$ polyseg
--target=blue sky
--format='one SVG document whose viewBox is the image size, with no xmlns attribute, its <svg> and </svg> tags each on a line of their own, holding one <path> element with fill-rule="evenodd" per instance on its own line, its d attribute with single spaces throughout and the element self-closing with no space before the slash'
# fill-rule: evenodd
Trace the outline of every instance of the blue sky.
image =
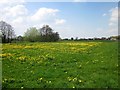
<svg viewBox="0 0 120 90">
<path fill-rule="evenodd" d="M 7 22 L 11 23 L 14 26 L 15 26 L 15 30 L 17 33 L 17 35 L 24 35 L 24 33 L 27 29 L 28 28 L 34 26 L 38 28 L 39 28 L 44 24 L 49 24 L 54 30 L 55 31 L 59 32 L 61 38 L 67 38 L 76 37 L 80 38 L 99 37 L 107 37 L 113 35 L 117 35 L 117 12 L 116 14 L 118 3 L 116 2 L 27 2 L 20 4 L 19 7 L 20 9 L 20 5 L 22 5 L 20 10 L 24 13 L 19 15 L 14 14 L 14 15 L 11 20 L 13 21 L 12 23 L 10 20 L 10 19 L 4 17 L 1 19 L 5 20 L 9 20 Z M 16 27 L 15 23 L 16 24 L 18 25 Z M 13 8 L 13 6 L 11 7 L 12 8 Z M 7 15 L 9 14 L 4 14 Z"/>
<path fill-rule="evenodd" d="M 83 37 L 85 36 L 86 38 L 88 34 L 89 36 L 87 37 L 96 37 L 103 36 L 101 35 L 96 35 L 97 29 L 102 28 L 106 29 L 110 26 L 108 26 L 110 16 L 108 16 L 104 17 L 103 15 L 104 13 L 108 13 L 110 9 L 117 7 L 117 3 L 110 2 L 104 3 L 106 2 L 86 2 L 88 3 L 84 2 L 76 2 L 78 3 L 72 2 L 53 2 L 55 3 L 51 2 L 47 3 L 48 2 L 43 3 L 37 2 L 29 2 L 31 3 L 27 3 L 26 6 L 34 12 L 35 10 L 40 8 L 41 7 L 51 8 L 60 10 L 59 17 L 64 18 L 66 21 L 66 25 L 67 23 L 68 27 L 71 27 L 72 31 L 72 34 L 70 29 L 70 32 L 70 34 L 68 30 L 67 34 L 68 33 L 69 34 L 71 35 L 68 35 L 69 38 L 70 36 L 77 37 Z M 88 32 L 90 32 L 86 35 L 84 35 Z M 102 35 L 104 36 L 108 36 L 110 35 Z M 63 36 L 63 37 L 67 37 L 68 36 Z M 81 34 L 82 32 L 82 36 Z M 85 31 L 85 34 L 84 33 Z M 113 34 L 114 36 L 114 33 Z"/>
</svg>

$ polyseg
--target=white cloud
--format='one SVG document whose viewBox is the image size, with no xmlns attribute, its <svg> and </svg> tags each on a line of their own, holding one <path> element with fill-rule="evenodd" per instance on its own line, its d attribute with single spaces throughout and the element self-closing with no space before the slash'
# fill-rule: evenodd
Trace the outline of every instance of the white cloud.
<svg viewBox="0 0 120 90">
<path fill-rule="evenodd" d="M 23 4 L 25 3 L 25 0 L 0 0 L 0 8 L 3 7 L 13 6 Z"/>
<path fill-rule="evenodd" d="M 113 9 L 109 10 L 110 14 L 109 24 L 108 25 L 109 27 L 108 30 L 109 28 L 108 33 L 110 34 L 117 35 L 118 33 L 118 7 L 114 7 L 116 8 L 111 8 Z"/>
<path fill-rule="evenodd" d="M 101 16 L 106 16 L 108 14 L 105 13 Z"/>
<path fill-rule="evenodd" d="M 58 16 L 58 12 L 61 10 L 50 8 L 42 7 L 38 9 L 37 9 L 35 13 L 31 12 L 31 10 L 27 9 L 25 5 L 23 4 L 25 4 L 25 0 L 3 0 L 1 1 L 0 2 L 0 21 L 2 20 L 10 24 L 14 27 L 15 33 L 18 35 L 23 35 L 24 33 L 27 29 L 28 28 L 33 26 L 37 26 L 35 27 L 39 28 L 45 24 L 50 24 L 48 25 L 56 27 L 59 25 L 56 26 L 55 21 L 57 18 L 61 18 Z M 64 21 L 62 19 L 58 19 L 63 21 L 60 22 L 58 23 L 63 23 Z"/>
<path fill-rule="evenodd" d="M 111 9 L 110 8 L 109 13 L 104 13 L 103 16 L 107 16 L 106 15 L 109 17 L 108 22 L 108 26 L 105 30 L 105 28 L 100 29 L 102 28 L 98 28 L 97 31 L 98 34 L 102 34 L 100 36 L 104 35 L 102 36 L 109 36 L 107 37 L 114 35 L 118 35 L 118 7 L 115 7 Z"/>
<path fill-rule="evenodd" d="M 67 21 L 63 19 L 56 19 L 55 22 L 55 24 L 60 25 L 58 24 L 63 24 Z"/>
<path fill-rule="evenodd" d="M 15 19 L 11 22 L 14 24 L 17 24 L 25 22 L 24 21 L 23 17 L 19 17 Z"/>
<path fill-rule="evenodd" d="M 116 8 L 111 9 L 111 15 L 110 22 L 114 22 L 114 23 L 118 22 L 118 7 L 114 7 Z"/>
<path fill-rule="evenodd" d="M 112 26 L 117 25 L 115 23 L 111 22 L 107 25 Z"/>
<path fill-rule="evenodd" d="M 31 16 L 31 19 L 34 21 L 42 20 L 50 17 L 51 16 L 55 16 L 56 14 L 59 10 L 58 9 L 44 8 L 40 8 L 35 14 Z"/>
<path fill-rule="evenodd" d="M 1 0 L 0 3 L 1 4 L 8 4 L 13 3 L 11 4 L 16 3 L 22 3 L 26 1 L 24 0 Z"/>
<path fill-rule="evenodd" d="M 27 11 L 28 12 L 24 5 L 17 5 L 13 7 L 7 7 L 3 9 L 5 10 L 3 10 L 6 16 L 16 17 L 24 15 L 27 15 Z"/>
</svg>

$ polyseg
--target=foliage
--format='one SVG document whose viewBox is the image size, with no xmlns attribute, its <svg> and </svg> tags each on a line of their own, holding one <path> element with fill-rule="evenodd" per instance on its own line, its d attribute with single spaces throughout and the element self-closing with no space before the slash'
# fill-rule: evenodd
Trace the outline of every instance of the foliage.
<svg viewBox="0 0 120 90">
<path fill-rule="evenodd" d="M 66 42 L 61 42 L 47 43 L 49 42 L 43 43 L 21 43 L 3 44 L 3 49 L 2 47 L 3 52 L 0 56 L 2 56 L 2 76 L 3 74 L 2 80 L 2 84 L 3 88 L 55 88 L 117 88 L 118 86 L 118 57 L 117 53 L 118 49 L 117 44 L 118 46 L 118 42 L 109 41 L 108 43 L 107 41 L 101 42 L 82 42 L 68 41 Z"/>
<path fill-rule="evenodd" d="M 2 38 L 2 42 L 5 43 L 10 43 L 12 39 L 13 37 L 14 39 L 15 34 L 12 26 L 9 24 L 3 21 L 0 21 L 0 37 Z"/>
<path fill-rule="evenodd" d="M 25 33 L 24 37 L 26 41 L 28 41 L 33 42 L 38 41 L 39 36 L 39 32 L 38 31 L 35 27 L 32 27 L 28 29 L 27 30 Z"/>
<path fill-rule="evenodd" d="M 27 33 L 26 31 L 24 36 L 26 41 L 35 42 L 36 41 L 47 42 L 51 42 L 58 41 L 59 40 L 59 36 L 58 32 L 53 32 L 52 28 L 49 27 L 49 25 L 44 25 L 42 28 L 38 29 L 37 29 L 34 27 L 31 28 L 27 30 Z"/>
</svg>

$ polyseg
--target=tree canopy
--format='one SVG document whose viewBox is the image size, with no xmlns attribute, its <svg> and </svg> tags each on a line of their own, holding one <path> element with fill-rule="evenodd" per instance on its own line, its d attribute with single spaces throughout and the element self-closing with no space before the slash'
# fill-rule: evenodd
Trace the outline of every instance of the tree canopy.
<svg viewBox="0 0 120 90">
<path fill-rule="evenodd" d="M 60 37 L 59 36 L 58 32 L 53 32 L 53 30 L 50 26 L 49 28 L 49 25 L 44 25 L 42 28 L 38 29 L 37 29 L 34 27 L 32 27 L 28 29 L 27 30 L 24 35 L 25 40 L 28 41 L 32 42 L 36 41 L 47 42 L 53 42 L 58 41 Z"/>
<path fill-rule="evenodd" d="M 27 30 L 24 35 L 25 36 L 25 40 L 32 42 L 38 41 L 39 35 L 39 33 L 37 29 L 35 28 L 37 27 L 32 27 L 28 29 Z"/>
<path fill-rule="evenodd" d="M 11 25 L 3 21 L 0 21 L 0 37 L 2 38 L 2 42 L 5 43 L 10 43 L 12 39 L 15 35 L 13 28 Z"/>
</svg>

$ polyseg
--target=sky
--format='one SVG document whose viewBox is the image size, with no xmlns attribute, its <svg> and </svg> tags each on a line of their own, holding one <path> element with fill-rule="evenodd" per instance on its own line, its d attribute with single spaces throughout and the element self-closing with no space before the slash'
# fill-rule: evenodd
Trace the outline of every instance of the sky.
<svg viewBox="0 0 120 90">
<path fill-rule="evenodd" d="M 44 25 L 48 24 L 54 31 L 59 33 L 61 38 L 72 38 L 70 37 L 77 38 L 75 37 L 82 38 L 87 38 L 102 37 L 106 37 L 113 36 L 118 34 L 118 2 L 114 2 L 111 0 L 111 2 L 107 2 L 109 0 L 106 0 L 106 2 L 91 2 L 94 1 L 96 0 L 93 0 L 90 2 L 87 2 L 87 0 L 71 0 L 62 2 L 58 1 L 54 2 L 52 2 L 56 0 L 47 1 L 41 2 L 36 0 L 32 1 L 32 0 L 28 2 L 24 0 L 16 0 L 15 2 L 12 0 L 10 3 L 10 0 L 2 0 L 4 1 L 0 1 L 0 21 L 4 21 L 8 23 L 13 26 L 15 32 L 17 36 L 20 35 L 24 35 L 28 28 L 33 27 L 40 28 Z"/>
</svg>

